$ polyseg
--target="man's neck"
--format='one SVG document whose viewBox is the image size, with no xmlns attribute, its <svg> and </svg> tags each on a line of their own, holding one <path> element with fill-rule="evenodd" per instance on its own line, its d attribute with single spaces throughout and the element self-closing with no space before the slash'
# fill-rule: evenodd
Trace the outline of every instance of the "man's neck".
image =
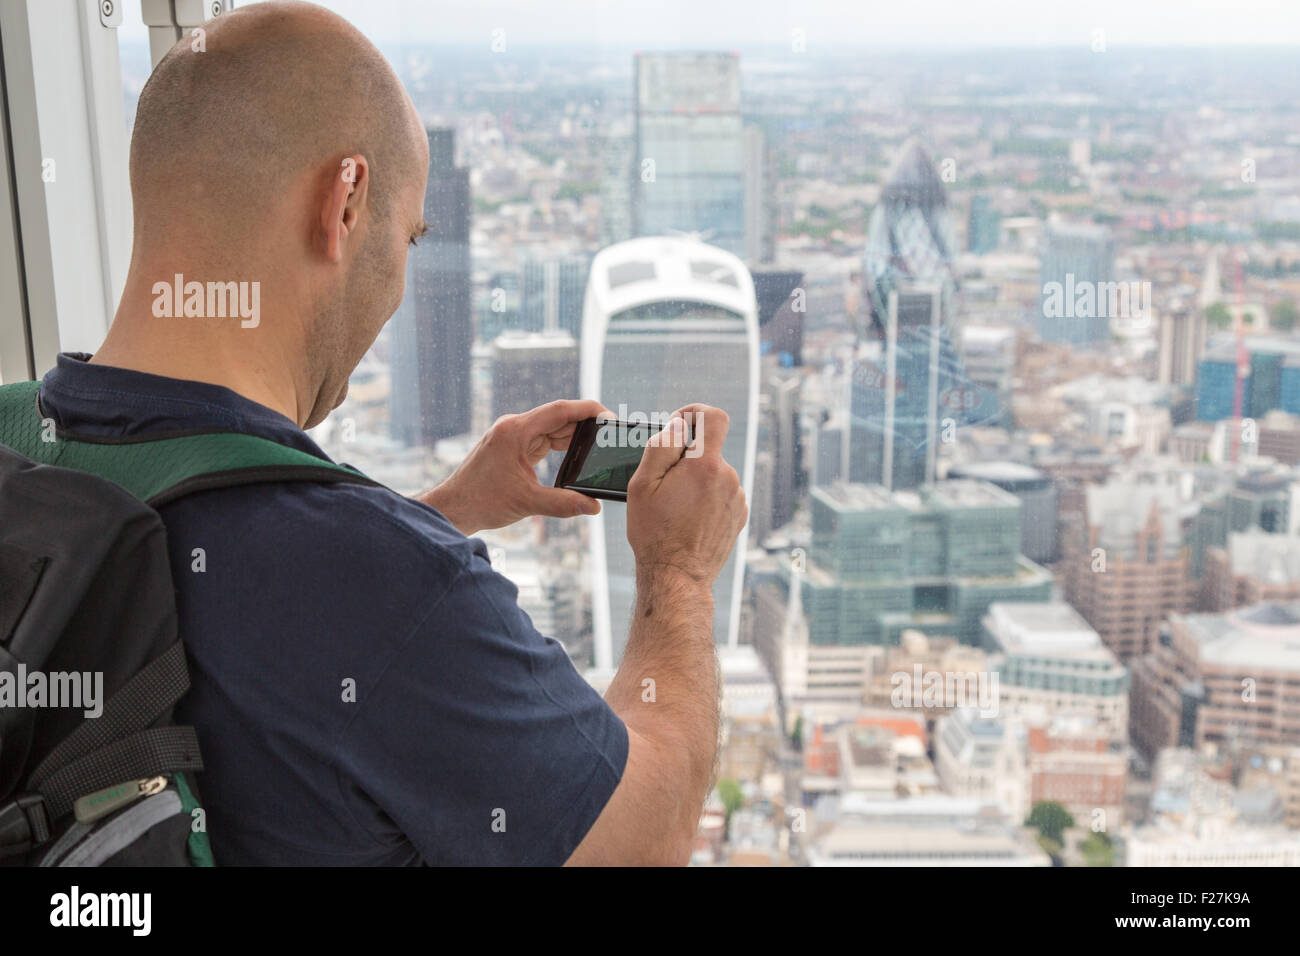
<svg viewBox="0 0 1300 956">
<path fill-rule="evenodd" d="M 220 385 L 286 416 L 301 427 L 306 422 L 315 401 L 307 370 L 300 367 L 304 350 L 286 350 L 275 330 L 297 329 L 298 316 L 276 316 L 253 328 L 242 328 L 238 318 L 157 317 L 152 310 L 155 297 L 145 283 L 129 278 L 107 338 L 89 361 L 172 378 Z"/>
</svg>

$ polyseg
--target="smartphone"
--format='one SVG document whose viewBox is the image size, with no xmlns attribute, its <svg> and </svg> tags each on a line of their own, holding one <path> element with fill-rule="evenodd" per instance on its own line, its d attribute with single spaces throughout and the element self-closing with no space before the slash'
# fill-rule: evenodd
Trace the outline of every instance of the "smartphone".
<svg viewBox="0 0 1300 956">
<path fill-rule="evenodd" d="M 628 483 L 638 467 L 648 440 L 661 429 L 664 422 L 625 422 L 616 420 L 591 418 L 578 423 L 556 478 L 555 486 L 577 491 L 595 498 L 626 502 Z M 683 456 L 693 436 L 693 428 L 688 427 L 682 450 Z"/>
</svg>

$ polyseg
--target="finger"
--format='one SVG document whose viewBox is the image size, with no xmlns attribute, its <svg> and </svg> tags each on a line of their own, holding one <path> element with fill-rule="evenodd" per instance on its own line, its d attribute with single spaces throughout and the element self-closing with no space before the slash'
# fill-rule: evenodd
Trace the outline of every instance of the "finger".
<svg viewBox="0 0 1300 956">
<path fill-rule="evenodd" d="M 519 416 L 521 425 L 530 434 L 536 435 L 553 433 L 565 428 L 571 428 L 577 423 L 586 419 L 610 416 L 609 411 L 599 402 L 592 400 L 557 400 L 535 408 Z"/>
<path fill-rule="evenodd" d="M 600 501 L 572 490 L 543 486 L 539 486 L 533 494 L 530 511 L 534 514 L 551 517 L 571 517 L 579 515 L 594 515 L 600 512 Z"/>
<path fill-rule="evenodd" d="M 693 437 L 685 457 L 697 457 L 705 453 L 715 453 L 720 454 L 729 428 L 729 417 L 722 409 L 699 403 L 695 403 L 683 407 L 675 413 L 683 416 L 693 429 Z"/>
<path fill-rule="evenodd" d="M 680 414 L 674 413 L 665 426 L 648 440 L 633 480 L 659 480 L 681 459 L 686 440 L 685 421 Z"/>
</svg>

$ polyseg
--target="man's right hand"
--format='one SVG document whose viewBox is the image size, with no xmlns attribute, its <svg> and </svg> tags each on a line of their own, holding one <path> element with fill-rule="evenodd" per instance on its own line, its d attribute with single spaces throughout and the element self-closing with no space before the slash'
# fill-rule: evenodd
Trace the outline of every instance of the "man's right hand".
<svg viewBox="0 0 1300 956">
<path fill-rule="evenodd" d="M 724 410 L 696 403 L 676 411 L 663 429 L 649 440 L 637 471 L 629 482 L 627 506 L 627 537 L 635 555 L 638 577 L 670 571 L 685 575 L 694 582 L 711 586 L 725 563 L 748 516 L 747 506 L 737 473 L 722 457 L 721 451 L 730 423 Z M 694 424 L 694 441 L 683 458 L 686 419 Z"/>
</svg>

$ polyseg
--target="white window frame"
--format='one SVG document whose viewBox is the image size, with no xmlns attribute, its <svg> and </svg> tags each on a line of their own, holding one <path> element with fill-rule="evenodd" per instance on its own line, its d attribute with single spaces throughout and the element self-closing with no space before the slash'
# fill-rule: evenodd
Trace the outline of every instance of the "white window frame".
<svg viewBox="0 0 1300 956">
<path fill-rule="evenodd" d="M 5 0 L 0 5 L 0 52 L 3 58 L 3 112 L 0 129 L 0 382 L 38 377 L 54 365 L 58 351 L 96 351 L 105 336 L 121 295 L 131 251 L 132 217 L 128 170 L 128 148 L 117 32 L 125 0 Z M 227 9 L 228 0 L 140 0 L 144 22 L 150 27 L 152 61 L 156 63 L 183 31 Z M 53 181 L 47 181 L 47 160 L 53 160 Z"/>
</svg>

